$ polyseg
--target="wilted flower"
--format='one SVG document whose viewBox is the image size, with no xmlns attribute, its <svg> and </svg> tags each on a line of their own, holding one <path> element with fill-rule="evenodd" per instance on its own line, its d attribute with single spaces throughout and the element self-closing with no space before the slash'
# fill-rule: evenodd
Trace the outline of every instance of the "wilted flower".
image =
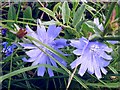
<svg viewBox="0 0 120 90">
<path fill-rule="evenodd" d="M 14 50 L 17 46 L 15 44 L 9 45 L 11 46 L 6 46 L 9 44 L 7 42 L 3 42 L 2 44 L 3 48 L 2 51 L 6 56 L 10 56 L 13 52 Z"/>
<path fill-rule="evenodd" d="M 102 22 L 100 25 L 99 20 L 98 18 L 94 18 L 94 22 L 99 29 L 100 29 L 103 33 L 104 29 Z M 118 41 L 106 41 L 112 44 L 114 44 L 118 43 Z"/>
<path fill-rule="evenodd" d="M 27 35 L 33 37 L 43 43 L 53 48 L 57 51 L 64 55 L 59 49 L 60 48 L 64 48 L 62 47 L 67 46 L 66 41 L 68 40 L 63 39 L 59 39 L 55 40 L 55 39 L 59 34 L 62 29 L 60 28 L 62 27 L 56 27 L 55 25 L 51 25 L 49 26 L 47 32 L 44 26 L 39 26 L 41 25 L 37 24 L 37 32 L 36 34 L 33 30 L 32 31 L 28 25 L 26 27 Z M 32 65 L 33 67 L 33 65 L 46 64 L 51 65 L 57 67 L 58 67 L 55 61 L 44 53 L 45 52 L 49 54 L 59 61 L 62 65 L 66 66 L 66 62 L 56 55 L 48 50 L 43 46 L 34 41 L 32 42 L 35 44 L 29 44 L 31 43 L 25 44 L 26 43 L 21 43 L 19 44 L 25 48 L 23 49 L 32 49 L 28 51 L 26 51 L 26 54 L 30 57 L 29 59 L 23 58 L 23 61 L 28 62 L 33 62 Z M 43 66 L 41 67 L 39 67 L 37 71 L 37 75 L 39 76 L 43 76 L 46 70 L 47 69 Z M 53 73 L 53 72 L 49 67 L 48 69 L 48 73 L 50 77 L 55 75 Z M 39 48 L 41 48 L 45 51 L 43 53 Z"/>
<path fill-rule="evenodd" d="M 97 41 L 93 42 L 91 42 L 85 38 L 84 37 L 80 38 L 80 40 L 76 41 L 78 40 L 72 40 L 71 42 L 71 46 L 78 48 L 72 52 L 76 55 L 82 55 L 79 57 L 74 61 L 70 64 L 70 65 L 72 69 L 76 67 L 81 64 L 80 68 L 78 72 L 78 75 L 79 73 L 82 77 L 84 75 L 86 71 L 91 74 L 92 74 L 96 73 L 95 74 L 98 79 L 102 78 L 101 72 L 101 70 L 103 74 L 106 74 L 107 72 L 105 68 L 104 67 L 108 66 L 110 62 L 112 59 L 112 57 L 111 56 L 106 54 L 106 52 L 110 52 L 113 50 L 107 46 L 107 45 Z"/>
<path fill-rule="evenodd" d="M 104 28 L 102 22 L 100 25 L 99 20 L 98 18 L 94 18 L 94 22 L 103 33 Z"/>
</svg>

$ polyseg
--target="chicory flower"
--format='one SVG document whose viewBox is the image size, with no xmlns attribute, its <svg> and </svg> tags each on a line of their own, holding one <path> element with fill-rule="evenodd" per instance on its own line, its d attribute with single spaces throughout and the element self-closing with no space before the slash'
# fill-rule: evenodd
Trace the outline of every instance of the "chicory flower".
<svg viewBox="0 0 120 90">
<path fill-rule="evenodd" d="M 84 75 L 86 71 L 91 74 L 95 74 L 98 79 L 102 78 L 101 71 L 104 74 L 108 73 L 106 72 L 108 71 L 104 68 L 109 65 L 109 64 L 112 59 L 113 58 L 109 55 L 105 53 L 108 52 L 112 52 L 112 49 L 107 46 L 107 45 L 97 41 L 91 42 L 85 38 L 83 37 L 78 40 L 72 40 L 71 42 L 71 46 L 78 48 L 72 52 L 76 55 L 80 55 L 80 57 L 79 57 L 74 61 L 70 64 L 70 65 L 72 69 L 76 67 L 81 64 L 80 68 L 78 72 L 79 75 L 82 76 Z"/>
<path fill-rule="evenodd" d="M 62 47 L 67 46 L 66 39 L 56 39 L 55 41 L 55 39 L 59 34 L 61 31 L 62 30 L 61 27 L 57 27 L 54 25 L 50 25 L 47 30 L 46 32 L 45 26 L 44 26 L 37 24 L 37 33 L 34 32 L 28 25 L 26 26 L 27 36 L 30 36 L 49 46 L 53 48 L 57 51 L 64 55 L 65 54 L 58 49 L 60 48 L 64 48 Z M 65 61 L 53 53 L 48 50 L 43 46 L 34 41 L 32 42 L 35 44 L 29 43 L 21 43 L 19 44 L 25 48 L 23 49 L 31 49 L 28 51 L 26 51 L 26 54 L 30 57 L 29 59 L 23 58 L 23 61 L 28 62 L 33 62 L 32 65 L 32 66 L 42 64 L 46 64 L 51 65 L 57 67 L 58 67 L 55 61 L 44 53 L 45 52 L 49 54 L 59 61 L 62 65 L 66 66 L 68 64 Z M 37 70 L 37 75 L 40 76 L 44 76 L 44 74 L 46 70 L 46 69 L 43 65 L 41 68 L 40 66 Z M 50 77 L 53 76 L 54 76 L 54 75 L 53 71 L 49 68 L 47 70 Z M 43 53 L 39 48 L 41 48 L 45 51 Z"/>
</svg>

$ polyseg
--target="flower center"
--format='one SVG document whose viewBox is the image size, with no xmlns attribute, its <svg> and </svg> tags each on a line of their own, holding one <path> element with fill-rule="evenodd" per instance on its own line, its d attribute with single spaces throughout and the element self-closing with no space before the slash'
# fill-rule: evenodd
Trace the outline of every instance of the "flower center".
<svg viewBox="0 0 120 90">
<path fill-rule="evenodd" d="M 94 44 L 90 47 L 90 51 L 95 52 L 97 52 L 99 48 L 99 46 Z"/>
</svg>

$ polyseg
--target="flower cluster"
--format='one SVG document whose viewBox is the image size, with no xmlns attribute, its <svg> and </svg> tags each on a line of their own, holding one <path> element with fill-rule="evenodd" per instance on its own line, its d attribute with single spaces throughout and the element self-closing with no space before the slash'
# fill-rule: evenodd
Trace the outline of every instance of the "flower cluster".
<svg viewBox="0 0 120 90">
<path fill-rule="evenodd" d="M 17 46 L 14 44 L 7 46 L 8 44 L 8 42 L 3 42 L 2 44 L 3 48 L 2 51 L 5 55 L 6 56 L 10 56 L 14 51 L 14 50 Z"/>
<path fill-rule="evenodd" d="M 109 65 L 109 64 L 112 59 L 112 57 L 105 52 L 112 52 L 112 49 L 107 46 L 107 45 L 97 41 L 90 41 L 83 37 L 78 40 L 71 40 L 71 41 L 70 45 L 77 48 L 77 49 L 73 51 L 74 54 L 79 56 L 76 60 L 71 63 L 70 65 L 72 69 L 76 67 L 81 64 L 78 74 L 79 74 L 82 76 L 84 75 L 86 71 L 91 74 L 95 74 L 99 80 L 101 77 L 102 79 L 101 70 L 103 74 L 106 74 L 107 72 L 108 71 L 104 68 Z M 60 51 L 60 48 L 63 48 L 68 45 L 66 39 L 56 39 L 56 38 L 62 30 L 61 27 L 57 27 L 54 25 L 50 25 L 46 31 L 45 26 L 41 25 L 39 25 L 39 20 L 37 26 L 37 30 L 35 33 L 28 25 L 26 26 L 27 36 L 29 36 L 33 37 L 37 40 L 38 40 L 43 43 L 54 49 L 60 53 L 64 55 L 65 55 L 64 53 Z M 25 62 L 33 62 L 32 65 L 46 64 L 51 65 L 55 67 L 58 67 L 55 61 L 44 53 L 45 52 L 49 54 L 54 58 L 59 61 L 62 65 L 66 66 L 67 64 L 63 59 L 51 52 L 43 46 L 39 44 L 33 40 L 31 41 L 34 43 L 19 43 L 20 45 L 24 47 L 24 49 L 28 49 L 30 50 L 25 52 L 30 58 L 28 59 L 24 57 L 23 60 Z M 44 66 L 38 68 L 37 73 L 38 76 L 44 76 L 46 69 Z M 54 74 L 53 71 L 49 68 L 47 70 L 50 77 L 55 75 Z M 96 24 L 98 25 L 99 29 L 103 30 L 103 27 L 101 23 L 99 26 L 98 19 L 95 19 L 94 22 L 98 22 Z M 43 52 L 39 49 L 41 48 L 44 52 Z"/>
</svg>

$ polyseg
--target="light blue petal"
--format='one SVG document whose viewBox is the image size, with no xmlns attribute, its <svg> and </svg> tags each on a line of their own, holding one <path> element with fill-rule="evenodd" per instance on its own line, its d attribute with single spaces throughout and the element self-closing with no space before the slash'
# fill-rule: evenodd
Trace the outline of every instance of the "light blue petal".
<svg viewBox="0 0 120 90">
<path fill-rule="evenodd" d="M 21 59 L 25 62 L 32 62 L 36 60 L 36 58 L 32 58 L 26 59 L 25 57 Z"/>
<path fill-rule="evenodd" d="M 37 71 L 37 75 L 40 76 L 44 76 L 45 70 L 46 70 L 45 67 L 41 66 L 43 67 L 38 67 Z"/>
<path fill-rule="evenodd" d="M 71 40 L 71 41 L 70 45 L 77 48 L 81 49 L 81 46 L 80 48 L 81 44 L 79 40 Z"/>
<path fill-rule="evenodd" d="M 81 64 L 78 74 L 81 76 L 83 76 L 85 73 L 88 67 L 87 66 L 87 62 L 85 61 Z"/>
<path fill-rule="evenodd" d="M 46 27 L 42 26 L 37 25 L 37 33 L 40 41 L 41 40 L 43 43 L 46 38 L 47 33 L 45 28 Z"/>
<path fill-rule="evenodd" d="M 27 25 L 26 26 L 27 35 L 33 37 L 38 40 L 38 37 L 36 33 Z"/>
<path fill-rule="evenodd" d="M 98 44 L 101 50 L 108 52 L 112 52 L 113 51 L 112 48 L 110 48 L 105 44 L 98 42 Z"/>
<path fill-rule="evenodd" d="M 62 29 L 61 27 L 56 27 L 55 25 L 51 25 L 48 27 L 47 34 L 48 32 L 48 37 L 52 39 L 53 40 L 57 37 Z"/>
<path fill-rule="evenodd" d="M 30 36 L 38 40 L 39 40 L 38 36 L 28 25 L 26 26 L 27 36 Z M 42 46 L 41 45 L 33 40 L 33 43 L 38 46 Z"/>
<path fill-rule="evenodd" d="M 76 67 L 80 64 L 84 62 L 84 57 L 80 56 L 80 57 L 73 61 L 70 65 L 72 69 Z"/>
<path fill-rule="evenodd" d="M 99 59 L 100 67 L 105 67 L 109 65 L 110 63 L 111 62 L 102 58 Z"/>
<path fill-rule="evenodd" d="M 36 59 L 32 64 L 32 66 L 34 66 L 40 64 L 46 64 L 46 62 L 48 58 L 48 56 L 45 56 L 47 55 L 42 52 Z"/>
<path fill-rule="evenodd" d="M 41 52 L 38 48 L 37 49 L 33 49 L 25 52 L 29 57 L 37 57 Z"/>
<path fill-rule="evenodd" d="M 65 39 L 58 39 L 54 41 L 55 43 L 55 47 L 58 48 L 62 48 L 66 46 L 68 46 L 66 42 L 68 41 Z"/>
<path fill-rule="evenodd" d="M 24 49 L 33 49 L 38 48 L 32 44 L 19 43 L 23 48 L 24 46 Z"/>
<path fill-rule="evenodd" d="M 48 73 L 50 77 L 54 76 L 53 70 L 49 68 L 48 69 Z"/>
<path fill-rule="evenodd" d="M 98 18 L 94 18 L 94 22 L 98 27 L 99 23 L 99 19 Z"/>
<path fill-rule="evenodd" d="M 95 74 L 98 79 L 102 78 L 101 72 L 100 71 L 99 62 L 96 61 L 99 59 L 98 56 L 93 55 L 93 64 L 95 72 Z"/>
<path fill-rule="evenodd" d="M 67 66 L 67 63 L 61 58 L 54 54 L 51 55 L 62 64 L 62 65 Z"/>
<path fill-rule="evenodd" d="M 101 71 L 104 72 L 102 73 L 106 75 L 107 74 L 107 70 L 105 68 L 101 67 Z"/>
<path fill-rule="evenodd" d="M 50 61 L 53 66 L 58 67 L 56 63 L 53 59 L 49 58 Z"/>
<path fill-rule="evenodd" d="M 77 49 L 72 52 L 76 55 L 81 55 L 83 50 Z"/>
<path fill-rule="evenodd" d="M 118 43 L 118 41 L 106 41 L 112 44 L 114 44 Z"/>
<path fill-rule="evenodd" d="M 71 41 L 70 45 L 77 48 L 82 50 L 86 45 L 86 43 L 87 45 L 89 41 L 85 38 L 83 37 L 78 40 L 71 40 Z"/>
<path fill-rule="evenodd" d="M 87 60 L 88 65 L 87 63 L 88 67 L 88 72 L 89 74 L 93 74 L 94 73 L 93 60 L 92 55 L 90 55 L 88 62 Z"/>
<path fill-rule="evenodd" d="M 112 58 L 109 54 L 108 56 L 105 52 L 101 52 L 103 53 L 100 53 L 100 56 L 105 59 L 108 60 L 112 60 Z"/>
<path fill-rule="evenodd" d="M 98 24 L 98 28 L 103 32 L 104 28 L 102 24 L 102 22 L 99 26 Z"/>
<path fill-rule="evenodd" d="M 48 68 L 48 73 L 50 77 L 54 76 L 53 70 L 50 68 Z M 50 61 L 48 60 L 47 59 L 47 64 L 50 65 L 51 65 Z"/>
</svg>

